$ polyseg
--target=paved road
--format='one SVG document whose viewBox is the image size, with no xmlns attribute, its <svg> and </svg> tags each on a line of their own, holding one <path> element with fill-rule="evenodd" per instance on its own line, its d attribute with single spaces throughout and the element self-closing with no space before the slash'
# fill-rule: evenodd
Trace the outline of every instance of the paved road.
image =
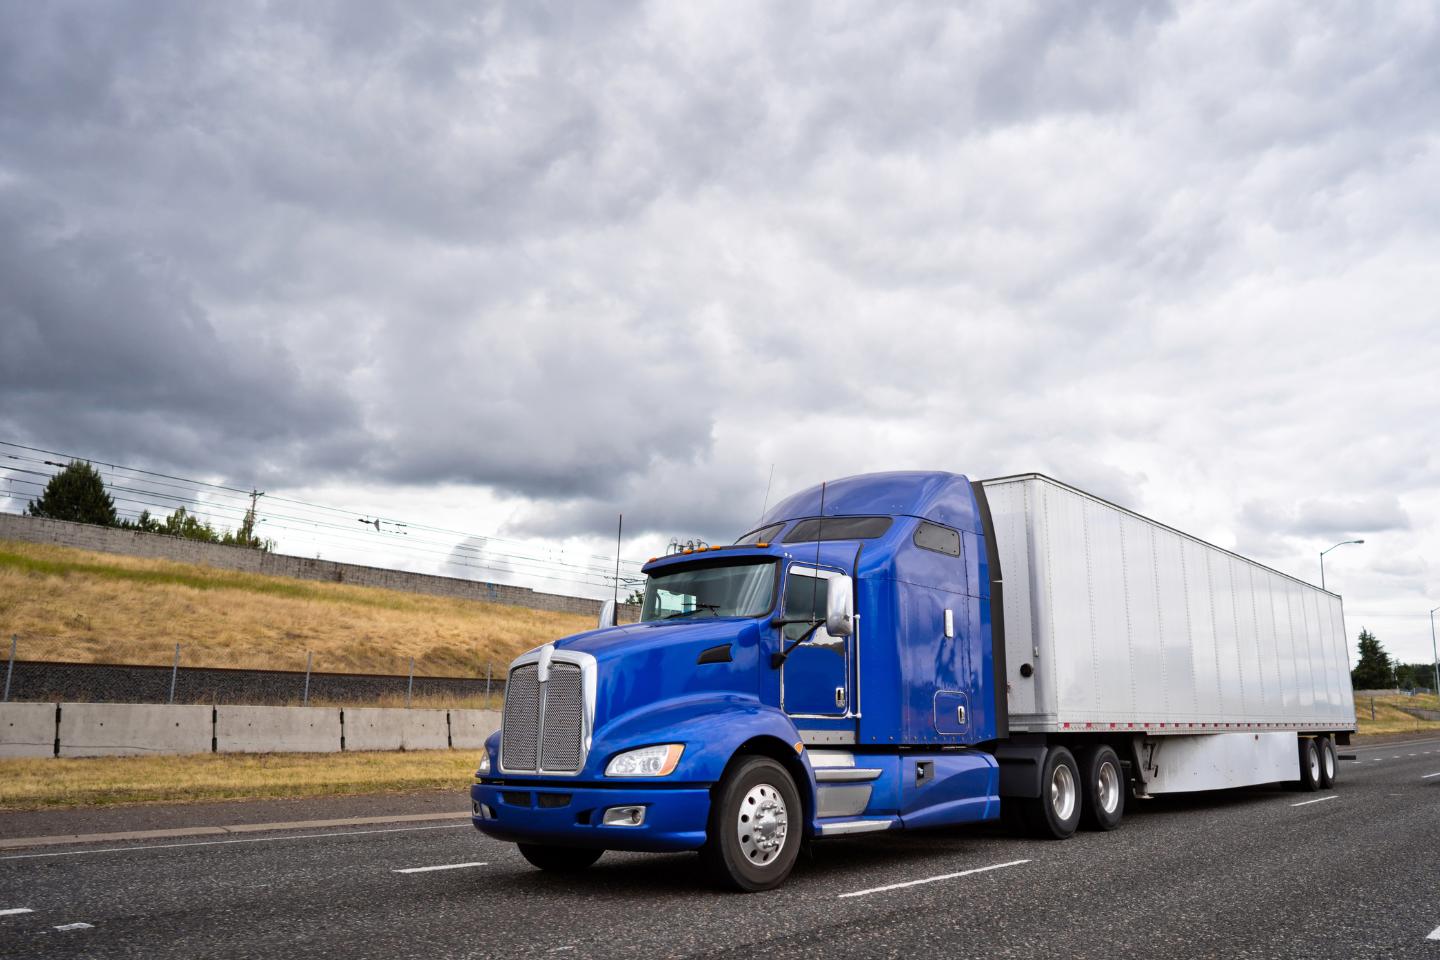
<svg viewBox="0 0 1440 960">
<path fill-rule="evenodd" d="M 748 896 L 716 893 L 703 885 L 695 856 L 609 854 L 582 876 L 561 879 L 532 871 L 510 847 L 480 837 L 465 822 L 249 836 L 221 840 L 59 847 L 0 857 L 0 955 L 35 957 L 496 957 L 825 957 L 1439 957 L 1440 881 L 1440 740 L 1358 749 L 1333 793 L 1305 794 L 1270 788 L 1135 803 L 1120 831 L 1057 843 L 1016 839 L 993 826 L 827 841 L 780 891 Z"/>
</svg>

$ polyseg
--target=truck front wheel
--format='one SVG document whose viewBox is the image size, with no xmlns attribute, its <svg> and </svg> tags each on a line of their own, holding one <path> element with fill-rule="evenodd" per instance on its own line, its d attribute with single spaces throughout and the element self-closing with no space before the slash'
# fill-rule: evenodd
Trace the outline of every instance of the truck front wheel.
<svg viewBox="0 0 1440 960">
<path fill-rule="evenodd" d="M 782 765 L 768 757 L 751 756 L 737 762 L 719 786 L 710 813 L 707 842 L 701 853 L 711 874 L 721 886 L 747 892 L 771 889 L 783 882 L 795 863 L 803 832 L 803 811 L 794 781 Z"/>
<path fill-rule="evenodd" d="M 601 849 L 568 847 L 523 843 L 517 843 L 519 852 L 530 863 L 543 871 L 561 873 L 573 873 L 586 869 L 597 861 L 605 852 Z"/>
<path fill-rule="evenodd" d="M 1046 753 L 1041 782 L 1041 795 L 1037 798 L 1021 800 L 1024 817 L 1031 834 L 1042 839 L 1065 839 L 1074 834 L 1080 820 L 1082 804 L 1082 782 L 1078 765 L 1072 753 L 1064 746 L 1051 746 Z"/>
<path fill-rule="evenodd" d="M 1082 750 L 1078 758 L 1083 786 L 1082 803 L 1082 821 L 1087 828 L 1108 831 L 1119 826 L 1124 809 L 1125 780 L 1122 767 L 1116 752 L 1106 744 Z"/>
</svg>

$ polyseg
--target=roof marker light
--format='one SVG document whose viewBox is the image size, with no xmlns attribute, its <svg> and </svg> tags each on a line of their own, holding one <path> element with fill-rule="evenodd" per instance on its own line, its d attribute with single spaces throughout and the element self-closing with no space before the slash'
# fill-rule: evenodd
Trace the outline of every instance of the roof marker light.
<svg viewBox="0 0 1440 960">
<path fill-rule="evenodd" d="M 760 541 L 754 545 L 758 548 L 767 548 L 770 546 L 769 542 Z"/>
</svg>

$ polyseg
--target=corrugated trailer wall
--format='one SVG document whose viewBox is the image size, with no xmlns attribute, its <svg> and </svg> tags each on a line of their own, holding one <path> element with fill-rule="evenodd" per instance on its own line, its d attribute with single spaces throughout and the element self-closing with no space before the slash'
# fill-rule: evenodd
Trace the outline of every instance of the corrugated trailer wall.
<svg viewBox="0 0 1440 960">
<path fill-rule="evenodd" d="M 1339 597 L 1045 477 L 1029 475 L 983 482 L 994 521 L 1004 582 L 1004 607 L 1011 729 L 1054 732 L 1129 729 L 1181 733 L 1220 729 L 1353 730 L 1354 714 L 1344 628 Z"/>
</svg>

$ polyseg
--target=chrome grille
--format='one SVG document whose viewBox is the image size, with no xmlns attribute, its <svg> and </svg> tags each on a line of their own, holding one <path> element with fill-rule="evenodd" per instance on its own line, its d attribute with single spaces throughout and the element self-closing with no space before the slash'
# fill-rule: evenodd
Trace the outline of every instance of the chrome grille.
<svg viewBox="0 0 1440 960">
<path fill-rule="evenodd" d="M 546 771 L 573 772 L 580 768 L 583 749 L 583 691 L 581 671 L 577 665 L 557 662 L 552 663 L 544 697 L 544 716 L 541 757 L 542 766 Z"/>
<path fill-rule="evenodd" d="M 578 773 L 583 766 L 588 749 L 587 735 L 591 705 L 587 704 L 587 670 L 593 670 L 593 659 L 583 654 L 570 654 L 568 660 L 545 651 L 540 659 L 549 661 L 546 681 L 541 684 L 539 665 L 534 654 L 528 654 L 510 671 L 503 705 L 500 768 L 504 773 Z M 573 660 L 578 656 L 585 666 Z M 588 687 L 593 690 L 593 678 Z"/>
<path fill-rule="evenodd" d="M 541 695 L 537 665 L 529 664 L 511 671 L 506 687 L 502 719 L 501 764 L 504 769 L 530 771 L 537 769 Z"/>
</svg>

